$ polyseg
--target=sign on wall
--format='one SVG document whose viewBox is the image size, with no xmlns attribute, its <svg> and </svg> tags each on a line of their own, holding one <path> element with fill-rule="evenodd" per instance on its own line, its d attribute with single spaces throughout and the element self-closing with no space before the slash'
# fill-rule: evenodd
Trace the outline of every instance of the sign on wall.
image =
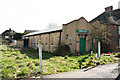
<svg viewBox="0 0 120 80">
<path fill-rule="evenodd" d="M 80 33 L 88 33 L 89 31 L 82 29 L 77 29 L 77 32 Z"/>
</svg>

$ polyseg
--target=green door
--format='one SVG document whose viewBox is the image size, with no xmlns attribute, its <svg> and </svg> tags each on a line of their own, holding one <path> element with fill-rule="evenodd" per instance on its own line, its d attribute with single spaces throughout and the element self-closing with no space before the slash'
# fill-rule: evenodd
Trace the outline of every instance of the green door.
<svg viewBox="0 0 120 80">
<path fill-rule="evenodd" d="M 80 44 L 79 49 L 80 47 L 79 51 L 80 49 L 80 53 L 84 53 L 85 51 L 85 38 L 84 37 L 80 37 Z"/>
</svg>

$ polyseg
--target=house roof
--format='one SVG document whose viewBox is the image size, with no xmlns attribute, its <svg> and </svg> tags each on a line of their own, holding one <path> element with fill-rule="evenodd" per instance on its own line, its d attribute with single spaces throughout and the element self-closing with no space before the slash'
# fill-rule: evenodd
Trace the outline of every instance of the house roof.
<svg viewBox="0 0 120 80">
<path fill-rule="evenodd" d="M 56 27 L 58 28 L 44 30 L 42 31 L 33 32 L 26 35 L 24 35 L 24 37 L 33 36 L 35 35 L 48 33 L 57 32 L 62 30 L 62 27 Z"/>
<path fill-rule="evenodd" d="M 25 30 L 24 33 L 26 33 L 37 32 L 39 30 Z"/>
<path fill-rule="evenodd" d="M 65 24 L 62 24 L 65 26 L 70 24 L 71 23 L 75 22 L 76 21 L 80 21 L 78 20 L 83 19 L 88 23 L 94 28 L 96 28 L 92 25 L 91 24 L 91 23 L 87 21 L 84 17 L 79 17 L 81 18 L 77 19 Z"/>
<path fill-rule="evenodd" d="M 89 22 L 92 23 L 98 20 L 99 21 L 101 22 L 99 23 L 106 23 L 111 24 L 120 25 L 120 9 L 115 9 L 117 10 L 113 10 L 111 14 L 109 14 L 105 12 L 104 12 Z"/>
<path fill-rule="evenodd" d="M 2 34 L 3 35 L 14 35 L 16 33 L 13 29 L 12 31 L 11 28 L 9 30 L 5 30 Z"/>
<path fill-rule="evenodd" d="M 84 17 L 80 17 L 80 18 L 72 21 L 68 23 L 62 25 L 67 25 L 76 21 L 79 21 L 80 19 L 84 19 L 85 21 L 89 23 Z"/>
</svg>

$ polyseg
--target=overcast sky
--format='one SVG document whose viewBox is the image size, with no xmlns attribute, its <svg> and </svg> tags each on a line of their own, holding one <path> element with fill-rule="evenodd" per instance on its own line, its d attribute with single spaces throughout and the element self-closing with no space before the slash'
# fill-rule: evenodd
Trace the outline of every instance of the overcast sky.
<svg viewBox="0 0 120 80">
<path fill-rule="evenodd" d="M 104 8 L 112 5 L 114 10 L 118 8 L 118 3 L 120 0 L 0 0 L 0 33 L 1 33 L 6 30 L 10 28 L 13 30 L 15 30 L 17 32 L 24 32 L 25 29 L 30 30 L 42 30 L 47 28 L 48 24 L 53 23 L 57 24 L 58 26 L 62 26 L 62 24 L 65 24 L 71 21 L 79 18 L 83 16 L 84 17 L 89 21 L 91 20 L 103 12 L 104 12 Z"/>
</svg>

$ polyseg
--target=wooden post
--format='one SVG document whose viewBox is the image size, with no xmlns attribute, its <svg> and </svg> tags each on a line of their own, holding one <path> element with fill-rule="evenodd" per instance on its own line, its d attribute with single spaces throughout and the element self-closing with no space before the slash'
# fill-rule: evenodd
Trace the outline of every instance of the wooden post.
<svg viewBox="0 0 120 80">
<path fill-rule="evenodd" d="M 40 67 L 40 72 L 44 71 L 42 69 L 42 47 L 41 40 L 39 40 L 38 43 L 39 51 L 39 55 Z"/>
</svg>

